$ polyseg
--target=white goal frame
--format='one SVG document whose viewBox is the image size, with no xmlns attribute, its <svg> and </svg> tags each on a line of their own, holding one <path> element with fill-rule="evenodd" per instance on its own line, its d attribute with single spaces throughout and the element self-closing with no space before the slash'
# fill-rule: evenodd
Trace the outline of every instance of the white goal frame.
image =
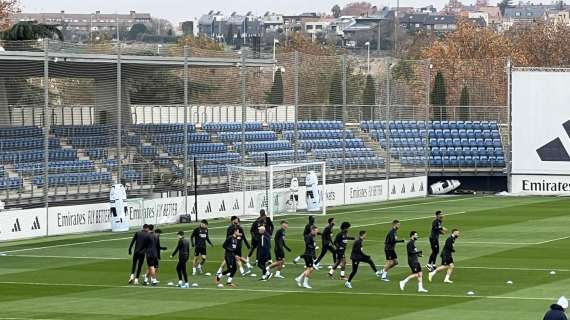
<svg viewBox="0 0 570 320">
<path fill-rule="evenodd" d="M 321 214 L 326 216 L 327 204 L 326 171 L 326 162 L 321 161 L 319 162 L 282 163 L 265 166 L 246 166 L 232 165 L 228 166 L 228 185 L 231 183 L 230 178 L 230 173 L 232 170 L 239 170 L 252 172 L 267 173 L 269 182 L 268 189 L 269 190 L 263 191 L 268 193 L 267 206 L 266 210 L 269 217 L 273 219 L 276 213 L 274 211 L 274 207 L 271 203 L 275 193 L 274 190 L 274 181 L 275 173 L 289 169 L 296 169 L 309 166 L 320 166 L 320 184 L 318 187 L 321 194 Z M 239 192 L 242 192 L 242 215 L 247 216 L 246 199 L 246 195 L 249 191 L 244 188 Z M 313 212 L 318 214 L 318 211 Z"/>
</svg>

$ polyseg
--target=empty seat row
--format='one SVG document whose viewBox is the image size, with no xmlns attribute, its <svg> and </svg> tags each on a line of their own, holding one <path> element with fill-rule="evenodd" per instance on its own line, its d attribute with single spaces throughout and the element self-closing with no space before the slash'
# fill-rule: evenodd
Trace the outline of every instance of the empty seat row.
<svg viewBox="0 0 570 320">
<path fill-rule="evenodd" d="M 184 133 L 176 133 L 172 134 L 167 134 L 151 135 L 151 143 L 161 145 L 168 144 L 180 144 L 184 143 Z M 187 139 L 188 143 L 202 143 L 211 142 L 211 138 L 209 134 L 205 132 L 193 132 L 188 134 L 188 138 Z"/>
<path fill-rule="evenodd" d="M 436 156 L 450 156 L 454 155 L 457 156 L 461 155 L 482 156 L 503 156 L 503 149 L 500 147 L 432 147 L 430 154 Z"/>
<path fill-rule="evenodd" d="M 149 145 L 140 145 L 138 148 L 138 153 L 145 157 L 153 157 L 158 155 L 159 154 L 159 150 L 157 146 Z"/>
<path fill-rule="evenodd" d="M 400 163 L 404 166 L 426 166 L 427 164 L 427 159 L 429 159 L 425 156 L 419 156 L 415 155 L 417 156 L 404 156 L 400 157 Z"/>
<path fill-rule="evenodd" d="M 232 132 L 241 131 L 242 127 L 242 122 L 209 122 L 204 124 L 202 128 L 208 132 Z M 259 131 L 263 130 L 263 126 L 261 122 L 245 122 L 245 131 Z"/>
<path fill-rule="evenodd" d="M 430 138 L 486 138 L 499 139 L 501 138 L 499 130 L 486 130 L 474 129 L 476 130 L 468 129 L 469 130 L 461 129 L 460 130 L 454 129 L 431 129 L 427 132 Z"/>
<path fill-rule="evenodd" d="M 250 142 L 246 142 L 246 152 L 272 151 L 273 150 L 282 150 L 291 149 L 292 145 L 290 141 L 286 140 L 278 140 L 274 141 L 268 141 Z M 239 142 L 234 144 L 237 152 L 241 152 L 241 142 Z"/>
<path fill-rule="evenodd" d="M 0 178 L 4 177 L 6 175 L 5 168 L 2 166 L 0 166 Z"/>
<path fill-rule="evenodd" d="M 19 138 L 23 137 L 42 136 L 43 134 L 43 128 L 32 126 L 20 126 L 18 127 L 0 127 L 0 138 Z"/>
<path fill-rule="evenodd" d="M 198 166 L 198 174 L 202 176 L 217 176 L 226 175 L 227 173 L 227 165 L 217 164 L 204 164 L 206 165 L 202 165 Z M 183 176 L 183 170 L 180 170 L 180 171 Z"/>
<path fill-rule="evenodd" d="M 48 172 L 53 173 L 83 172 L 89 171 L 93 171 L 95 169 L 95 165 L 93 161 L 89 160 L 77 160 L 73 161 L 50 161 L 48 164 Z M 35 175 L 43 173 L 45 167 L 45 163 L 41 162 L 37 162 L 33 163 L 26 163 L 16 164 L 15 167 L 16 172 L 20 174 L 26 174 Z"/>
<path fill-rule="evenodd" d="M 80 185 L 93 184 L 99 183 L 102 184 L 109 184 L 112 180 L 112 176 L 110 172 L 88 172 L 86 173 L 53 174 L 48 176 L 48 184 L 51 186 Z M 45 181 L 43 176 L 34 176 L 32 180 L 33 184 L 39 186 L 43 186 Z"/>
<path fill-rule="evenodd" d="M 343 140 L 334 139 L 312 140 L 305 140 L 299 141 L 299 148 L 304 149 L 309 151 L 313 149 L 324 149 L 343 148 L 343 145 L 345 145 L 345 148 L 361 148 L 365 147 L 364 142 L 358 138 L 353 139 L 348 139 L 344 140 L 346 143 L 343 142 Z"/>
<path fill-rule="evenodd" d="M 373 121 L 369 120 L 367 121 L 360 121 L 360 128 L 365 131 L 376 130 L 382 130 L 388 128 L 388 124 L 391 129 L 413 129 L 418 130 L 427 128 L 425 121 L 390 121 L 389 123 L 386 121 L 381 121 L 377 120 Z"/>
<path fill-rule="evenodd" d="M 104 159 L 108 157 L 108 150 L 104 148 L 90 148 L 86 149 L 86 154 L 92 159 L 96 160 L 100 159 Z"/>
<path fill-rule="evenodd" d="M 427 123 L 428 129 L 446 129 L 450 130 L 454 129 L 459 130 L 500 130 L 497 121 L 432 121 Z M 386 128 L 395 129 L 426 129 L 426 121 L 401 121 L 397 120 L 388 122 L 387 121 L 369 120 L 367 121 L 361 121 L 360 128 L 365 131 L 368 131 L 376 129 L 388 129 Z"/>
<path fill-rule="evenodd" d="M 92 136 L 74 136 L 70 137 L 70 142 L 73 146 L 78 148 L 95 147 L 114 146 L 117 140 L 115 135 L 94 135 Z"/>
<path fill-rule="evenodd" d="M 417 138 L 392 138 L 388 141 L 387 139 L 382 138 L 378 141 L 383 148 L 387 148 L 389 142 L 391 147 L 406 147 L 406 146 L 410 147 L 414 146 L 415 147 L 421 147 L 426 145 L 426 141 L 425 139 Z"/>
<path fill-rule="evenodd" d="M 276 151 L 260 152 L 253 152 L 250 154 L 253 161 L 257 162 L 261 162 L 265 161 L 265 154 L 267 154 L 268 160 L 269 162 L 286 161 L 295 161 L 295 150 L 278 150 Z M 302 161 L 307 159 L 307 153 L 303 150 L 298 150 L 297 153 L 296 160 Z"/>
<path fill-rule="evenodd" d="M 353 133 L 349 130 L 301 130 L 297 131 L 298 139 L 302 140 L 311 139 L 341 139 L 344 137 L 349 139 L 354 137 Z M 295 131 L 283 131 L 283 138 L 289 140 L 293 140 L 295 137 Z"/>
<path fill-rule="evenodd" d="M 22 186 L 22 179 L 19 177 L 0 177 L 0 190 L 13 190 L 20 189 Z"/>
<path fill-rule="evenodd" d="M 335 148 L 336 149 L 313 149 L 312 151 L 317 159 L 338 158 L 343 158 L 343 149 L 339 149 Z M 369 148 L 346 148 L 344 153 L 344 157 L 348 158 L 349 157 L 372 157 L 376 156 L 375 152 Z"/>
<path fill-rule="evenodd" d="M 24 138 L 20 138 L 0 139 L 0 151 L 16 150 L 21 149 L 38 149 L 43 148 L 44 142 L 44 137 L 26 137 Z M 60 140 L 56 138 L 49 138 L 49 148 L 60 148 Z"/>
<path fill-rule="evenodd" d="M 219 153 L 223 153 L 227 152 L 227 148 L 225 144 L 221 143 L 202 143 L 200 144 L 191 144 L 187 146 L 189 154 L 206 154 Z M 165 145 L 163 149 L 169 154 L 174 155 L 180 155 L 184 153 L 183 145 Z"/>
<path fill-rule="evenodd" d="M 376 168 L 385 166 L 385 162 L 383 158 L 377 157 L 359 157 L 355 158 L 339 158 L 327 159 L 326 164 L 327 162 L 327 167 L 334 168 L 338 169 L 343 167 L 343 162 L 345 167 L 349 169 L 358 168 Z"/>
<path fill-rule="evenodd" d="M 488 139 L 478 138 L 463 139 L 455 138 L 456 139 L 448 138 L 445 139 L 441 138 L 432 138 L 429 140 L 430 146 L 447 147 L 498 147 L 502 147 L 502 143 L 500 139 L 494 139 L 486 138 Z"/>
<path fill-rule="evenodd" d="M 245 133 L 245 141 L 270 141 L 277 140 L 277 134 L 273 131 L 249 131 Z M 229 143 L 242 141 L 242 136 L 241 132 L 221 132 L 218 136 L 220 141 Z"/>
<path fill-rule="evenodd" d="M 142 175 L 139 171 L 131 169 L 127 169 L 122 172 L 122 178 L 124 181 L 131 182 L 138 182 L 142 181 Z"/>
<path fill-rule="evenodd" d="M 28 150 L 30 151 L 6 152 L 0 152 L 0 163 L 11 162 L 9 163 L 26 162 L 39 162 L 44 160 L 44 154 L 43 150 Z M 74 149 L 51 149 L 48 156 L 50 161 L 60 161 L 77 160 L 77 151 Z"/>
<path fill-rule="evenodd" d="M 487 167 L 491 166 L 496 167 L 505 167 L 505 161 L 504 157 L 500 156 L 499 157 L 493 156 L 432 156 L 430 159 L 430 164 L 433 166 L 454 166 L 477 167 Z"/>
<path fill-rule="evenodd" d="M 204 154 L 198 154 L 188 155 L 191 161 L 194 157 L 202 163 L 206 162 L 207 160 L 218 163 L 236 163 L 240 161 L 242 156 L 238 153 L 232 152 L 224 152 L 226 153 Z"/>
<path fill-rule="evenodd" d="M 403 156 L 424 155 L 425 155 L 426 151 L 427 150 L 423 147 L 393 147 L 390 149 L 391 155 L 392 157 L 399 158 Z"/>
<path fill-rule="evenodd" d="M 341 121 L 297 121 L 297 130 L 339 130 L 343 129 L 343 125 Z M 294 130 L 295 128 L 295 122 L 274 122 L 269 124 L 270 125 L 270 129 L 278 132 Z"/>
<path fill-rule="evenodd" d="M 459 130 L 463 129 L 467 130 L 470 129 L 475 130 L 479 129 L 480 130 L 499 130 L 498 123 L 495 121 L 432 121 L 430 127 L 430 128 L 435 129 L 455 129 Z"/>
<path fill-rule="evenodd" d="M 137 124 L 130 127 L 135 131 L 140 134 L 145 134 L 166 133 L 184 133 L 184 123 L 168 123 L 166 124 Z M 195 126 L 192 124 L 186 124 L 189 132 L 195 131 Z"/>
<path fill-rule="evenodd" d="M 55 135 L 60 136 L 94 136 L 111 135 L 117 133 L 117 127 L 109 125 L 64 125 L 62 126 L 56 126 L 52 127 L 52 131 Z"/>
</svg>

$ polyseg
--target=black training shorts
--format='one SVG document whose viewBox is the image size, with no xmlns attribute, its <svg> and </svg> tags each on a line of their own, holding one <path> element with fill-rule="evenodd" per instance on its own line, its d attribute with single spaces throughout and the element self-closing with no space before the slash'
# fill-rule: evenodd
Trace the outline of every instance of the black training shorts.
<svg viewBox="0 0 570 320">
<path fill-rule="evenodd" d="M 199 247 L 195 247 L 195 251 L 194 255 L 197 256 L 205 256 L 207 255 L 207 251 L 206 247 L 201 248 Z"/>
<path fill-rule="evenodd" d="M 387 260 L 396 260 L 398 258 L 396 253 L 395 250 L 385 250 L 386 261 Z"/>
</svg>

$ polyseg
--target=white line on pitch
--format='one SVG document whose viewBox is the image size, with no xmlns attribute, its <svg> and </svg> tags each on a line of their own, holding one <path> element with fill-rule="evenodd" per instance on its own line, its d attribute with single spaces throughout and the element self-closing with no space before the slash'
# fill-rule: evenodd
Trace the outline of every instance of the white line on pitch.
<svg viewBox="0 0 570 320">
<path fill-rule="evenodd" d="M 241 292 L 253 292 L 278 294 L 287 293 L 312 294 L 351 295 L 389 296 L 427 297 L 446 298 L 454 298 L 475 299 L 479 298 L 505 300 L 528 300 L 551 301 L 557 299 L 552 297 L 525 297 L 503 296 L 474 296 L 430 293 L 426 294 L 412 293 L 363 292 L 353 290 L 336 291 L 304 290 L 286 290 L 264 289 L 230 288 L 225 290 L 218 288 L 207 288 L 199 287 L 197 288 L 187 289 L 186 291 L 200 290 L 224 292 L 240 291 Z M 58 287 L 86 287 L 105 288 L 109 289 L 116 288 L 131 288 L 136 291 L 136 287 L 125 285 L 107 285 L 91 284 L 69 283 L 68 284 L 60 283 L 20 282 L 0 282 L 0 284 L 11 285 L 47 286 Z M 153 290 L 159 289 L 166 290 L 178 290 L 182 292 L 185 290 L 174 287 L 138 287 L 142 289 Z"/>
<path fill-rule="evenodd" d="M 537 245 L 549 243 L 557 241 L 569 239 L 570 237 L 570 236 L 564 236 L 566 237 L 562 237 L 554 239 L 543 241 L 536 243 Z"/>
<path fill-rule="evenodd" d="M 49 319 L 43 318 L 31 318 L 13 317 L 0 317 L 0 320 L 58 320 L 60 319 L 50 318 Z"/>
<path fill-rule="evenodd" d="M 82 260 L 80 259 L 89 260 L 98 260 L 129 261 L 133 259 L 130 257 L 104 257 L 82 256 L 73 256 L 51 255 L 36 255 L 17 254 L 13 255 L 9 255 L 6 257 L 15 257 L 49 259 L 75 259 Z M 570 269 L 554 269 L 532 268 L 508 267 L 496 267 L 474 266 L 456 266 L 457 269 L 471 269 L 494 270 L 502 270 L 525 271 L 549 271 L 566 272 L 570 272 Z M 161 261 L 176 262 L 179 260 L 173 259 L 162 259 Z M 220 263 L 223 261 L 212 260 L 208 260 L 208 262 L 215 263 Z M 406 266 L 400 265 L 402 266 L 397 266 L 397 268 L 409 268 Z M 382 267 L 384 265 L 377 265 L 378 267 Z M 290 266 L 294 265 L 288 264 Z"/>
</svg>

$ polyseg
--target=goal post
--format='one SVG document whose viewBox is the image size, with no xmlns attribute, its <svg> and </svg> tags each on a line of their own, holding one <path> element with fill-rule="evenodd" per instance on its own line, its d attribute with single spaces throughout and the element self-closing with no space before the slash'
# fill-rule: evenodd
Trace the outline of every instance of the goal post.
<svg viewBox="0 0 570 320">
<path fill-rule="evenodd" d="M 305 162 L 301 163 L 283 163 L 264 166 L 228 166 L 228 191 L 242 193 L 241 197 L 243 201 L 242 216 L 258 216 L 260 209 L 265 209 L 268 215 L 272 218 L 276 215 L 283 214 L 303 214 L 307 213 L 316 214 L 326 214 L 327 201 L 326 196 L 326 162 Z"/>
</svg>

